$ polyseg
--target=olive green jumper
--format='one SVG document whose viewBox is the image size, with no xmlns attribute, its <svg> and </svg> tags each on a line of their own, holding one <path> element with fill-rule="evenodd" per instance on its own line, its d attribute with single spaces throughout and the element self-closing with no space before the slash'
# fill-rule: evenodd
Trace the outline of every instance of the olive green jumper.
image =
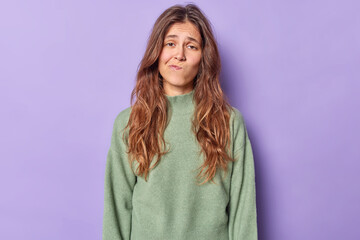
<svg viewBox="0 0 360 240">
<path fill-rule="evenodd" d="M 195 107 L 193 100 L 194 90 L 186 94 L 174 96 L 166 96 L 170 104 L 169 109 L 170 122 L 164 133 L 165 140 L 170 144 L 170 152 L 164 155 L 157 166 L 150 171 L 147 180 L 134 174 L 130 167 L 126 153 L 126 146 L 122 140 L 123 129 L 128 121 L 131 107 L 126 108 L 118 114 L 114 122 L 110 148 L 107 157 L 105 176 L 103 226 L 102 240 L 254 240 L 258 239 L 257 235 L 257 218 L 254 162 L 252 149 L 243 118 L 239 110 L 233 107 L 230 120 L 231 154 L 237 161 L 228 163 L 228 174 L 224 174 L 223 170 L 218 170 L 214 178 L 215 184 L 210 181 L 202 185 L 196 185 L 198 170 L 204 160 L 204 156 L 198 154 L 200 147 L 191 129 L 191 120 Z"/>
</svg>

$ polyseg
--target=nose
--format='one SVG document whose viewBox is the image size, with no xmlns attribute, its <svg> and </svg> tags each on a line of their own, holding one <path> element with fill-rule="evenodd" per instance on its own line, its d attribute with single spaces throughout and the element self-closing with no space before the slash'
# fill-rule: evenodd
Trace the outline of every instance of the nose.
<svg viewBox="0 0 360 240">
<path fill-rule="evenodd" d="M 180 61 L 182 60 L 186 60 L 185 54 L 184 51 L 182 47 L 180 47 L 177 52 L 175 56 L 176 59 Z"/>
</svg>

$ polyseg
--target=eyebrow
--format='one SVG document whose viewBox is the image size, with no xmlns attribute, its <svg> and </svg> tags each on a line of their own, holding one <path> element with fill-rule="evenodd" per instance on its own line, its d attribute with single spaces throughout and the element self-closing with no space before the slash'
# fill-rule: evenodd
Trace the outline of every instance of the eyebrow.
<svg viewBox="0 0 360 240">
<path fill-rule="evenodd" d="M 165 39 L 170 38 L 178 38 L 178 35 L 167 35 L 165 38 Z M 197 43 L 200 45 L 200 44 L 196 39 L 191 37 L 188 37 L 186 38 Z"/>
</svg>

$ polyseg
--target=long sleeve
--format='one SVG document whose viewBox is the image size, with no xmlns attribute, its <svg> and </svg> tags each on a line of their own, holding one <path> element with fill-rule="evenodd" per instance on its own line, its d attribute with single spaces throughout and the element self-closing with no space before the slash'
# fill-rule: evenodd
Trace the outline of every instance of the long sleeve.
<svg viewBox="0 0 360 240">
<path fill-rule="evenodd" d="M 230 201 L 228 206 L 229 222 L 228 228 L 229 232 L 229 240 L 258 240 L 257 221 L 256 196 L 254 159 L 250 140 L 246 128 L 244 120 L 240 112 L 236 109 L 233 122 L 234 126 L 234 141 L 233 145 L 235 161 L 233 165 L 230 187 Z"/>
<path fill-rule="evenodd" d="M 132 204 L 132 195 L 134 186 L 136 182 L 136 177 L 130 167 L 125 151 L 126 150 L 125 145 L 122 140 L 122 129 L 125 125 L 126 116 L 125 112 L 121 112 L 116 118 L 113 128 L 110 148 L 107 155 L 106 168 L 105 172 L 104 197 L 103 229 L 102 236 L 102 240 L 129 240 L 131 232 Z"/>
</svg>

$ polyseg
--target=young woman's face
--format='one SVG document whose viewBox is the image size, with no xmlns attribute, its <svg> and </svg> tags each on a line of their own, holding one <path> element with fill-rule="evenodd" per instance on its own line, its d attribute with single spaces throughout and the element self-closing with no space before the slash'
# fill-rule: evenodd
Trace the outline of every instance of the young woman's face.
<svg viewBox="0 0 360 240">
<path fill-rule="evenodd" d="M 158 69 L 163 79 L 163 84 L 164 90 L 167 95 L 172 96 L 188 93 L 193 89 L 193 81 L 198 72 L 202 53 L 201 44 L 201 35 L 195 26 L 191 23 L 187 21 L 186 23 L 176 23 L 171 26 L 165 35 L 163 47 L 159 57 Z"/>
</svg>

